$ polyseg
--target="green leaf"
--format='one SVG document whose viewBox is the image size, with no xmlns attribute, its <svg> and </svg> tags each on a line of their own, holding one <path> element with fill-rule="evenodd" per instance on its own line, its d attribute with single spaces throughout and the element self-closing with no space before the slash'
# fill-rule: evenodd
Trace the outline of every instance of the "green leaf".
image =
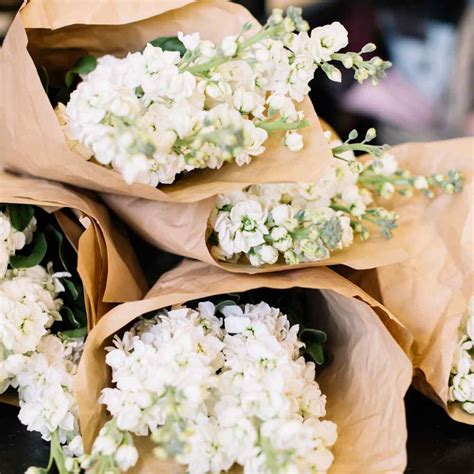
<svg viewBox="0 0 474 474">
<path fill-rule="evenodd" d="M 300 331 L 299 335 L 300 339 L 304 341 L 305 340 L 311 343 L 321 344 L 327 341 L 327 336 L 325 332 L 318 330 L 310 328 L 305 328 Z"/>
<path fill-rule="evenodd" d="M 87 335 L 87 327 L 81 327 L 79 328 L 70 330 L 62 331 L 61 334 L 67 338 L 72 339 L 83 337 Z"/>
<path fill-rule="evenodd" d="M 151 44 L 156 47 L 160 47 L 163 51 L 175 51 L 179 52 L 182 57 L 187 51 L 183 43 L 175 36 L 165 36 L 163 37 L 159 37 L 149 42 Z"/>
<path fill-rule="evenodd" d="M 67 71 L 65 77 L 65 83 L 68 90 L 72 87 L 77 76 L 81 74 L 87 74 L 93 71 L 97 66 L 97 59 L 91 55 L 86 55 L 88 56 L 81 57 L 70 70 Z"/>
<path fill-rule="evenodd" d="M 321 365 L 324 364 L 324 352 L 322 347 L 320 344 L 312 342 L 305 347 L 305 354 L 307 354 L 317 365 Z"/>
<path fill-rule="evenodd" d="M 47 231 L 53 234 L 55 240 L 58 246 L 57 251 L 61 264 L 64 270 L 72 273 L 70 267 L 70 263 L 66 260 L 68 260 L 65 253 L 65 245 L 64 238 L 63 234 L 59 231 L 52 225 L 48 225 Z"/>
<path fill-rule="evenodd" d="M 81 323 L 77 320 L 73 312 L 69 307 L 65 306 L 63 306 L 60 312 L 63 317 L 75 328 L 79 328 L 81 327 Z"/>
<path fill-rule="evenodd" d="M 11 204 L 7 204 L 7 208 L 11 223 L 14 228 L 19 231 L 23 231 L 28 225 L 33 217 L 34 213 L 34 209 L 32 205 Z"/>
<path fill-rule="evenodd" d="M 18 269 L 23 268 L 28 268 L 32 267 L 41 263 L 46 254 L 47 250 L 47 242 L 44 233 L 40 232 L 36 234 L 36 236 L 31 253 L 28 255 L 15 255 L 10 258 L 10 265 L 14 268 Z"/>
<path fill-rule="evenodd" d="M 79 292 L 76 288 L 75 284 L 70 280 L 65 278 L 63 278 L 62 281 L 64 284 L 66 288 L 69 292 L 73 300 L 77 300 L 79 296 Z"/>
<path fill-rule="evenodd" d="M 95 70 L 97 66 L 97 59 L 91 55 L 86 56 L 82 57 L 78 60 L 70 71 L 71 71 L 77 74 L 87 74 Z"/>
<path fill-rule="evenodd" d="M 37 67 L 37 69 L 38 75 L 40 79 L 44 89 L 47 94 L 48 94 L 49 90 L 49 77 L 46 68 L 41 65 Z"/>
</svg>

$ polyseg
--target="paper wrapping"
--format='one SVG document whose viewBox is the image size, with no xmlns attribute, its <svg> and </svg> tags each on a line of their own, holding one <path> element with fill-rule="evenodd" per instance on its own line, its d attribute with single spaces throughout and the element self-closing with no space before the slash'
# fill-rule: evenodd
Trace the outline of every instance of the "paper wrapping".
<svg viewBox="0 0 474 474">
<path fill-rule="evenodd" d="M 431 222 L 410 214 L 412 198 L 396 198 L 394 208 L 400 216 L 398 227 L 394 230 L 392 239 L 384 239 L 374 227 L 370 239 L 362 242 L 357 236 L 350 247 L 335 251 L 330 258 L 316 262 L 309 262 L 292 265 L 281 263 L 256 267 L 249 264 L 221 262 L 214 259 L 207 244 L 207 238 L 209 234 L 209 217 L 215 205 L 216 196 L 194 203 L 176 203 L 160 202 L 115 195 L 104 195 L 103 199 L 119 216 L 143 238 L 152 244 L 169 252 L 195 259 L 217 266 L 231 272 L 242 273 L 262 273 L 317 266 L 345 265 L 355 269 L 370 269 L 406 260 L 416 254 L 418 249 L 428 245 Z M 401 157 L 404 152 L 404 145 L 391 148 L 390 153 Z M 445 162 L 434 168 L 429 172 L 446 171 L 452 166 Z M 418 195 L 415 202 L 429 204 L 428 199 Z M 321 120 L 322 129 L 335 133 L 333 129 Z M 411 163 L 405 162 L 401 164 L 416 173 Z M 384 201 L 383 205 L 388 207 L 391 203 Z M 300 182 L 308 182 L 307 178 Z M 449 147 L 449 140 L 445 146 Z"/>
<path fill-rule="evenodd" d="M 84 193 L 68 189 L 62 185 L 37 179 L 20 177 L 0 172 L 0 202 L 9 203 L 28 204 L 41 207 L 49 212 L 54 212 L 60 226 L 66 236 L 78 253 L 78 271 L 83 284 L 89 327 L 93 326 L 100 317 L 111 308 L 111 304 L 134 300 L 141 297 L 145 290 L 145 281 L 129 241 L 112 221 L 105 207 Z M 72 209 L 77 215 L 76 221 L 60 210 L 64 208 Z"/>
<path fill-rule="evenodd" d="M 379 316 L 398 339 L 403 338 L 408 346 L 411 342 L 410 337 L 391 313 L 352 283 L 327 268 L 297 270 L 268 275 L 233 274 L 200 262 L 185 260 L 181 265 L 164 275 L 142 301 L 127 303 L 116 307 L 103 317 L 88 337 L 78 373 L 77 392 L 80 410 L 80 425 L 86 449 L 90 449 L 94 438 L 107 418 L 105 407 L 97 402 L 102 389 L 109 385 L 110 374 L 105 364 L 104 347 L 111 343 L 111 337 L 141 315 L 147 312 L 197 299 L 204 299 L 212 295 L 241 292 L 260 287 L 284 289 L 295 287 L 322 290 L 314 293 L 314 303 L 308 306 L 314 326 L 328 332 L 328 349 L 335 358 L 329 367 L 323 370 L 318 378 L 322 390 L 327 396 L 327 418 L 338 423 L 338 440 L 334 448 L 335 462 L 330 473 L 358 473 L 403 472 L 406 462 L 405 444 L 406 434 L 403 397 L 410 383 L 412 370 L 408 360 L 380 321 Z M 130 473 L 165 473 L 184 472 L 172 462 L 161 463 L 152 456 L 150 441 L 136 438 L 141 453 L 139 463 Z M 328 311 L 321 310 L 327 304 Z"/>
<path fill-rule="evenodd" d="M 204 39 L 218 41 L 227 35 L 237 34 L 245 22 L 249 21 L 256 25 L 256 21 L 244 7 L 221 0 L 206 0 L 195 3 L 183 0 L 161 1 L 108 0 L 79 2 L 71 0 L 30 0 L 15 18 L 0 51 L 0 62 L 2 73 L 1 101 L 4 111 L 1 126 L 3 155 L 0 161 L 8 169 L 63 182 L 98 191 L 168 202 L 195 202 L 225 191 L 237 190 L 247 185 L 268 182 L 315 180 L 328 169 L 332 156 L 310 101 L 307 97 L 300 105 L 310 123 L 309 127 L 302 130 L 305 146 L 301 152 L 291 152 L 282 145 L 282 133 L 277 133 L 265 143 L 266 151 L 253 159 L 251 164 L 240 167 L 234 163 L 228 163 L 218 170 L 201 170 L 190 173 L 171 185 L 162 185 L 158 188 L 138 183 L 127 185 L 119 173 L 84 159 L 69 148 L 58 120 L 40 81 L 34 64 L 44 66 L 54 81 L 61 81 L 64 74 L 82 55 L 89 54 L 100 56 L 106 54 L 122 56 L 131 51 L 141 50 L 147 42 L 159 36 L 174 35 L 179 31 L 190 33 L 199 31 Z"/>
<path fill-rule="evenodd" d="M 473 182 L 474 154 L 474 139 L 466 138 L 439 142 L 406 144 L 392 149 L 401 165 L 418 174 L 429 174 L 454 168 L 461 170 L 465 177 L 464 191 L 459 194 L 439 196 L 430 201 L 422 197 L 414 197 L 407 201 L 398 198 L 395 203 L 403 225 L 423 219 L 426 226 L 424 235 L 416 236 L 412 243 L 414 254 L 410 259 L 396 264 L 384 266 L 371 273 L 355 276 L 360 284 L 374 296 L 379 293 L 381 300 L 402 322 L 412 334 L 414 341 L 408 353 L 415 369 L 414 385 L 443 407 L 454 420 L 474 425 L 474 416 L 467 414 L 456 404 L 447 403 L 449 378 L 454 352 L 458 339 L 458 328 L 471 296 L 474 295 L 474 186 Z"/>
</svg>

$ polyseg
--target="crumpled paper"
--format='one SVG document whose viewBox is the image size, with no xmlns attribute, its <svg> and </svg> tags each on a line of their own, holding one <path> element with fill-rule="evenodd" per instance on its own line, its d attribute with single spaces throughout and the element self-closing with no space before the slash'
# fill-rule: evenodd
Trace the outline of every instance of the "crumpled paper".
<svg viewBox="0 0 474 474">
<path fill-rule="evenodd" d="M 131 245 L 126 237 L 113 222 L 104 206 L 84 193 L 66 188 L 62 185 L 38 179 L 22 177 L 0 172 L 0 202 L 9 203 L 28 204 L 41 207 L 47 211 L 54 213 L 65 235 L 78 253 L 78 271 L 83 283 L 89 328 L 93 326 L 101 316 L 111 308 L 111 304 L 139 299 L 144 293 L 146 288 L 145 281 Z M 63 212 L 65 208 L 74 210 L 76 219 Z"/>
<path fill-rule="evenodd" d="M 411 258 L 399 263 L 378 268 L 375 273 L 354 276 L 365 290 L 374 296 L 380 295 L 380 301 L 396 315 L 412 334 L 414 341 L 408 353 L 414 367 L 414 385 L 446 410 L 453 419 L 474 425 L 474 416 L 467 414 L 455 403 L 448 403 L 448 386 L 454 351 L 458 340 L 458 328 L 474 290 L 474 186 L 473 182 L 474 166 L 474 138 L 464 138 L 439 142 L 425 143 L 411 143 L 395 147 L 392 152 L 403 166 L 418 174 L 429 174 L 454 168 L 460 169 L 465 177 L 464 191 L 459 194 L 439 196 L 432 200 L 427 200 L 421 196 L 412 198 L 408 202 L 398 198 L 394 205 L 401 217 L 402 225 L 409 225 L 413 222 L 423 221 L 425 226 L 424 234 L 414 237 L 412 242 L 413 254 Z"/>
<path fill-rule="evenodd" d="M 327 396 L 327 418 L 338 424 L 338 440 L 334 448 L 335 461 L 330 473 L 358 473 L 403 472 L 406 464 L 406 430 L 403 398 L 411 379 L 411 364 L 382 324 L 380 317 L 396 337 L 410 345 L 410 337 L 391 313 L 352 283 L 327 268 L 303 269 L 267 275 L 233 274 L 200 262 L 185 260 L 180 266 L 164 275 L 142 301 L 127 303 L 116 307 L 101 319 L 89 335 L 80 364 L 77 383 L 77 393 L 80 410 L 80 424 L 86 450 L 90 449 L 94 439 L 107 417 L 105 407 L 97 402 L 102 389 L 110 384 L 110 373 L 105 363 L 104 347 L 110 345 L 112 336 L 126 327 L 142 314 L 162 308 L 213 295 L 240 292 L 261 287 L 284 289 L 295 287 L 307 288 L 311 295 L 307 310 L 315 326 L 328 333 L 328 348 L 334 358 L 330 366 L 324 369 L 318 378 L 322 390 Z M 137 445 L 140 451 L 140 461 L 130 473 L 172 473 L 184 471 L 171 461 L 164 463 L 152 456 L 152 442 L 137 438 Z"/>
<path fill-rule="evenodd" d="M 265 143 L 265 153 L 253 159 L 250 165 L 240 167 L 234 163 L 228 163 L 218 170 L 203 170 L 192 172 L 173 184 L 154 188 L 140 183 L 126 184 L 119 173 L 84 159 L 68 147 L 63 131 L 40 81 L 35 64 L 44 66 L 53 80 L 60 83 L 65 72 L 84 54 L 99 56 L 109 54 L 124 56 L 127 52 L 140 50 L 149 41 L 159 36 L 174 35 L 179 31 L 187 33 L 199 31 L 203 38 L 218 41 L 227 35 L 237 34 L 245 22 L 249 21 L 256 26 L 256 21 L 244 7 L 220 0 L 192 2 L 184 0 L 166 1 L 118 1 L 108 0 L 79 2 L 71 0 L 30 0 L 24 6 L 13 22 L 0 51 L 0 62 L 2 73 L 1 101 L 4 111 L 1 127 L 3 152 L 0 162 L 7 169 L 55 180 L 98 191 L 168 202 L 195 202 L 225 191 L 236 190 L 248 185 L 267 182 L 315 180 L 329 167 L 332 156 L 321 129 L 315 112 L 308 97 L 300 105 L 311 125 L 302 131 L 306 146 L 299 152 L 291 152 L 281 143 L 283 134 L 277 133 Z"/>
</svg>

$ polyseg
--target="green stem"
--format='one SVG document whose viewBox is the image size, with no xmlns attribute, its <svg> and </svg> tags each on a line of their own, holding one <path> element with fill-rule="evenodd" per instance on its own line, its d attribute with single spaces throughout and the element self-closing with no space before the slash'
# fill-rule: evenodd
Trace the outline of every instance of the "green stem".
<svg viewBox="0 0 474 474">
<path fill-rule="evenodd" d="M 309 122 L 305 119 L 295 122 L 285 122 L 280 120 L 276 120 L 271 122 L 266 121 L 256 122 L 255 126 L 263 129 L 268 132 L 281 131 L 294 130 L 302 128 L 309 126 Z"/>
<path fill-rule="evenodd" d="M 56 429 L 51 435 L 51 453 L 54 460 L 57 468 L 60 474 L 68 474 L 67 470 L 64 463 L 64 457 L 61 445 L 59 441 L 58 431 Z"/>
</svg>

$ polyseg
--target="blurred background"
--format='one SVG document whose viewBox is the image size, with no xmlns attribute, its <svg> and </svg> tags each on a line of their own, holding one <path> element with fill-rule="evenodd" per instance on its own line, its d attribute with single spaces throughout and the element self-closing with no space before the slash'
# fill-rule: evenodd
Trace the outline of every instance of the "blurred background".
<svg viewBox="0 0 474 474">
<path fill-rule="evenodd" d="M 393 67 L 378 87 L 371 86 L 370 81 L 361 86 L 355 83 L 349 71 L 344 77 L 342 84 L 331 83 L 323 73 L 317 73 L 312 85 L 311 97 L 319 115 L 330 123 L 345 138 L 351 129 L 356 128 L 361 132 L 372 125 L 378 130 L 378 141 L 394 145 L 401 142 L 443 139 L 461 136 L 474 135 L 474 97 L 473 93 L 474 67 L 474 0 L 287 0 L 237 0 L 245 6 L 263 23 L 273 8 L 284 8 L 292 4 L 303 6 L 304 16 L 312 27 L 336 21 L 342 22 L 349 31 L 349 49 L 357 51 L 368 42 L 374 42 L 378 47 L 376 54 L 393 62 Z M 22 0 L 0 0 L 0 38 L 4 35 L 15 12 Z"/>
</svg>

